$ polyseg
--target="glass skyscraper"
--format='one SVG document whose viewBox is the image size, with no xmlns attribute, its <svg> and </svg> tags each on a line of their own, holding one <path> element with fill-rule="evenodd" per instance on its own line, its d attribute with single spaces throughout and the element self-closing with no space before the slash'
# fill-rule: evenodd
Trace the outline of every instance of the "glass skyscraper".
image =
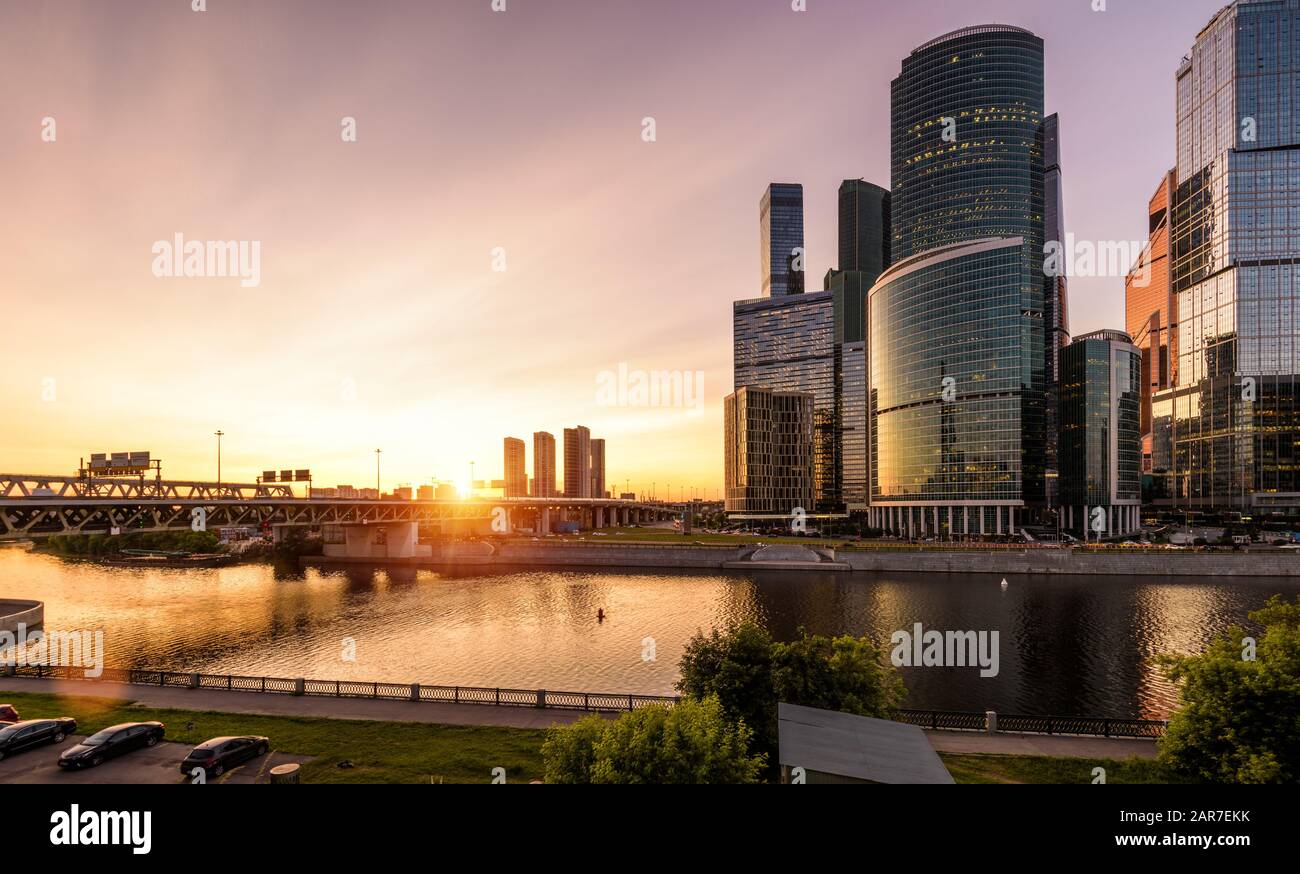
<svg viewBox="0 0 1300 874">
<path fill-rule="evenodd" d="M 1047 364 L 1045 240 L 1047 236 L 1045 149 L 1056 141 L 1055 124 L 1044 123 L 1043 41 L 1029 31 L 1005 25 L 979 25 L 929 41 L 906 58 L 892 88 L 893 264 L 871 290 L 869 347 L 873 525 L 914 535 L 1012 534 L 1026 515 L 1046 503 Z M 1064 327 L 1064 313 L 1059 306 L 1053 321 Z M 1054 220 L 1059 227 L 1059 196 Z"/>
<path fill-rule="evenodd" d="M 1300 508 L 1300 331 L 1300 106 L 1300 0 L 1237 0 L 1220 11 L 1204 29 L 1177 71 L 1177 163 L 1171 229 L 1171 288 L 1177 300 L 1177 361 L 1175 385 L 1152 400 L 1153 433 L 1167 448 L 1169 501 L 1177 507 L 1250 511 Z"/>
<path fill-rule="evenodd" d="M 814 398 L 806 392 L 778 391 L 752 387 L 741 387 L 724 399 L 724 434 L 725 510 L 739 516 L 792 519 L 795 510 L 809 511 L 814 498 L 814 485 L 812 448 Z"/>
<path fill-rule="evenodd" d="M 1062 354 L 1060 461 L 1062 528 L 1088 539 L 1135 533 L 1140 527 L 1142 461 L 1141 442 L 1142 353 L 1127 334 L 1117 331 L 1098 331 L 1077 338 Z"/>
<path fill-rule="evenodd" d="M 812 457 L 814 462 L 815 500 L 809 510 L 837 511 L 841 500 L 837 463 L 835 324 L 833 291 L 738 301 L 733 304 L 734 388 L 752 387 L 780 391 L 807 392 L 813 399 Z"/>
<path fill-rule="evenodd" d="M 779 297 L 804 293 L 805 287 L 804 240 L 803 187 L 799 184 L 772 183 L 765 191 L 760 201 L 761 269 L 761 289 L 763 297 Z"/>
</svg>

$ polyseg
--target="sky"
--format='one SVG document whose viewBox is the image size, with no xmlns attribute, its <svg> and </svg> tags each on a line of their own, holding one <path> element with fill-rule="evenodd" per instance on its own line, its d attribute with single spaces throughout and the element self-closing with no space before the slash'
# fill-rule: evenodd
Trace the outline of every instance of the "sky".
<svg viewBox="0 0 1300 874">
<path fill-rule="evenodd" d="M 214 479 L 219 428 L 225 481 L 251 481 L 263 469 L 311 467 L 317 485 L 375 483 L 375 448 L 383 448 L 383 488 L 408 483 L 502 477 L 504 436 L 525 438 L 531 476 L 533 433 L 585 424 L 606 441 L 609 488 L 715 496 L 722 485 L 722 398 L 732 390 L 731 302 L 760 296 L 758 202 L 768 181 L 802 182 L 810 286 L 835 264 L 837 186 L 848 177 L 889 185 L 889 89 L 904 57 L 924 41 L 967 25 L 997 22 L 1026 27 L 1046 39 L 1047 111 L 1061 114 L 1066 230 L 1082 240 L 1144 240 L 1147 200 L 1174 159 L 1174 72 L 1222 0 L 807 0 L 805 12 L 787 0 L 511 0 L 498 12 L 491 0 L 355 3 L 326 0 L 208 0 L 200 12 L 187 0 L 0 2 L 0 338 L 0 471 L 70 475 L 91 452 L 150 450 L 170 479 Z M 156 244 L 241 240 L 260 254 L 255 286 L 236 276 L 162 276 Z M 1123 327 L 1123 276 L 1072 280 L 1071 330 Z M 636 381 L 661 371 L 688 378 L 692 390 L 637 406 Z"/>
</svg>

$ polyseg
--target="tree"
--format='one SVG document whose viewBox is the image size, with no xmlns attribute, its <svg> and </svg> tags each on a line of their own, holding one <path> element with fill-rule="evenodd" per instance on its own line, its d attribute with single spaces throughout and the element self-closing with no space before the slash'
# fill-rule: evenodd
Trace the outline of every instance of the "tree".
<svg viewBox="0 0 1300 874">
<path fill-rule="evenodd" d="M 869 638 L 810 636 L 804 633 L 799 640 L 773 646 L 773 685 L 778 701 L 878 718 L 890 718 L 891 711 L 900 706 L 906 694 L 904 686 L 873 641 Z"/>
<path fill-rule="evenodd" d="M 676 686 L 683 694 L 698 698 L 716 694 L 729 719 L 743 721 L 754 732 L 754 749 L 774 760 L 778 746 L 777 702 L 781 702 L 888 719 L 891 711 L 901 705 L 907 691 L 884 655 L 869 638 L 811 636 L 801 629 L 799 639 L 789 643 L 774 643 L 766 631 L 748 622 L 706 637 L 698 633 L 688 644 L 680 664 L 681 679 Z"/>
<path fill-rule="evenodd" d="M 1160 744 L 1160 761 L 1180 774 L 1208 781 L 1226 783 L 1292 783 L 1300 780 L 1300 597 L 1292 604 L 1275 595 L 1264 609 L 1250 613 L 1250 619 L 1263 627 L 1262 637 L 1255 643 L 1237 626 L 1211 642 L 1203 654 L 1191 656 L 1163 656 L 1160 660 L 1170 678 L 1180 686 L 1180 703 Z"/>
<path fill-rule="evenodd" d="M 728 720 L 745 723 L 753 733 L 756 751 L 774 754 L 777 748 L 776 697 L 772 681 L 772 640 L 767 631 L 752 623 L 742 623 L 720 632 L 715 628 L 708 637 L 698 633 L 688 642 L 679 664 L 680 679 L 675 687 L 685 696 L 698 699 L 716 695 Z"/>
<path fill-rule="evenodd" d="M 700 701 L 685 698 L 674 707 L 651 706 L 622 714 L 616 721 L 594 716 L 585 718 L 568 727 L 551 727 L 542 748 L 547 783 L 650 784 L 729 784 L 757 782 L 764 766 L 764 758 L 749 753 L 750 731 L 743 723 L 731 723 L 726 717 L 716 696 Z"/>
</svg>

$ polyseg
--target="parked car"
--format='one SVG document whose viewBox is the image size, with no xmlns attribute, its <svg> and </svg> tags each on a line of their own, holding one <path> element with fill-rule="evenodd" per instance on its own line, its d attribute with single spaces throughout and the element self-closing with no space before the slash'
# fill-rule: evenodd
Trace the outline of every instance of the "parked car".
<svg viewBox="0 0 1300 874">
<path fill-rule="evenodd" d="M 187 776 L 192 775 L 195 768 L 202 768 L 207 777 L 219 777 L 231 768 L 266 754 L 269 750 L 269 738 L 260 736 L 238 736 L 236 737 L 217 737 L 200 744 L 189 753 L 180 765 L 181 772 Z"/>
<path fill-rule="evenodd" d="M 20 721 L 20 717 L 16 709 L 11 704 L 0 704 L 0 722 L 16 723 Z"/>
<path fill-rule="evenodd" d="M 72 769 L 98 766 L 108 759 L 145 747 L 153 747 L 164 737 L 165 725 L 159 722 L 138 722 L 121 724 L 105 728 L 64 752 L 58 760 L 58 767 Z"/>
<path fill-rule="evenodd" d="M 13 754 L 50 743 L 59 744 L 69 735 L 75 733 L 76 723 L 73 718 L 64 717 L 53 719 L 38 719 L 15 722 L 0 729 L 0 761 Z"/>
</svg>

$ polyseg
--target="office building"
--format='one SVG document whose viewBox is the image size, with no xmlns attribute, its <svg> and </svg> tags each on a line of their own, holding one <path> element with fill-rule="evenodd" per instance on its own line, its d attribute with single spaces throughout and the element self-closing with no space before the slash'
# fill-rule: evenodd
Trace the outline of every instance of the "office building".
<svg viewBox="0 0 1300 874">
<path fill-rule="evenodd" d="M 1057 506 L 1060 361 L 1064 349 L 1070 342 L 1068 299 L 1068 278 L 1063 270 L 1044 270 L 1044 307 L 1043 313 L 1045 358 L 1044 367 L 1044 489 L 1046 502 L 1049 507 Z M 1044 244 L 1065 242 L 1063 191 L 1060 155 L 1060 132 L 1059 117 L 1055 114 L 1045 117 L 1042 129 L 1044 164 Z"/>
<path fill-rule="evenodd" d="M 570 498 L 592 498 L 591 448 L 590 430 L 584 426 L 564 429 L 564 496 Z"/>
<path fill-rule="evenodd" d="M 1300 1 L 1239 2 L 1226 5 L 1203 29 L 1177 71 L 1177 157 L 1171 224 L 1170 263 L 1172 290 L 1177 300 L 1176 367 L 1172 386 L 1152 400 L 1153 469 L 1165 459 L 1161 441 L 1168 448 L 1167 503 L 1185 509 L 1262 513 L 1300 510 L 1300 342 L 1296 315 L 1300 310 L 1300 125 L 1294 101 L 1294 81 L 1300 77 Z"/>
<path fill-rule="evenodd" d="M 742 387 L 724 399 L 724 447 L 725 511 L 736 516 L 774 520 L 790 520 L 799 509 L 807 512 L 814 499 L 812 442 L 815 399 L 811 393 Z"/>
<path fill-rule="evenodd" d="M 1062 355 L 1060 458 L 1061 526 L 1075 536 L 1093 540 L 1136 533 L 1141 528 L 1141 441 L 1142 353 L 1125 332 L 1100 330 L 1075 339 Z"/>
<path fill-rule="evenodd" d="M 1046 504 L 1047 351 L 1045 321 L 1047 287 L 1044 243 L 1047 236 L 1045 149 L 1056 125 L 1044 125 L 1043 41 L 1028 31 L 1001 24 L 964 28 L 926 43 L 906 57 L 892 87 L 892 265 L 869 292 L 871 498 L 873 526 L 914 536 L 1011 535 Z"/>
<path fill-rule="evenodd" d="M 799 295 L 740 301 L 733 303 L 734 389 L 749 387 L 773 390 L 806 392 L 813 397 L 813 425 L 810 450 L 814 463 L 815 498 L 807 507 L 829 512 L 838 510 L 841 502 L 837 462 L 835 327 L 834 291 L 822 291 Z"/>
<path fill-rule="evenodd" d="M 843 181 L 839 190 L 838 206 L 839 271 L 860 271 L 871 277 L 867 287 L 891 264 L 891 193 L 884 188 L 860 179 Z"/>
<path fill-rule="evenodd" d="M 803 185 L 774 183 L 767 188 L 760 201 L 761 287 L 763 297 L 779 297 L 801 294 L 805 291 Z"/>
<path fill-rule="evenodd" d="M 1152 405 L 1155 395 L 1172 387 L 1175 378 L 1177 359 L 1177 306 L 1172 290 L 1169 260 L 1171 209 L 1176 171 L 1170 170 L 1162 179 L 1148 204 L 1148 242 L 1137 263 L 1126 278 L 1125 291 L 1126 330 L 1142 354 L 1141 397 L 1141 426 L 1143 449 L 1143 471 L 1150 474 L 1158 468 L 1162 479 L 1168 473 L 1170 462 L 1168 437 L 1161 441 L 1164 451 L 1158 466 L 1153 463 L 1153 430 Z"/>
<path fill-rule="evenodd" d="M 534 466 L 532 497 L 553 497 L 557 495 L 556 467 L 556 442 L 554 436 L 547 432 L 535 432 L 533 436 L 534 444 L 533 462 Z"/>
<path fill-rule="evenodd" d="M 518 438 L 508 437 L 504 441 L 504 473 L 503 490 L 505 498 L 521 498 L 528 497 L 528 490 L 525 453 L 526 449 L 524 441 Z"/>
</svg>

